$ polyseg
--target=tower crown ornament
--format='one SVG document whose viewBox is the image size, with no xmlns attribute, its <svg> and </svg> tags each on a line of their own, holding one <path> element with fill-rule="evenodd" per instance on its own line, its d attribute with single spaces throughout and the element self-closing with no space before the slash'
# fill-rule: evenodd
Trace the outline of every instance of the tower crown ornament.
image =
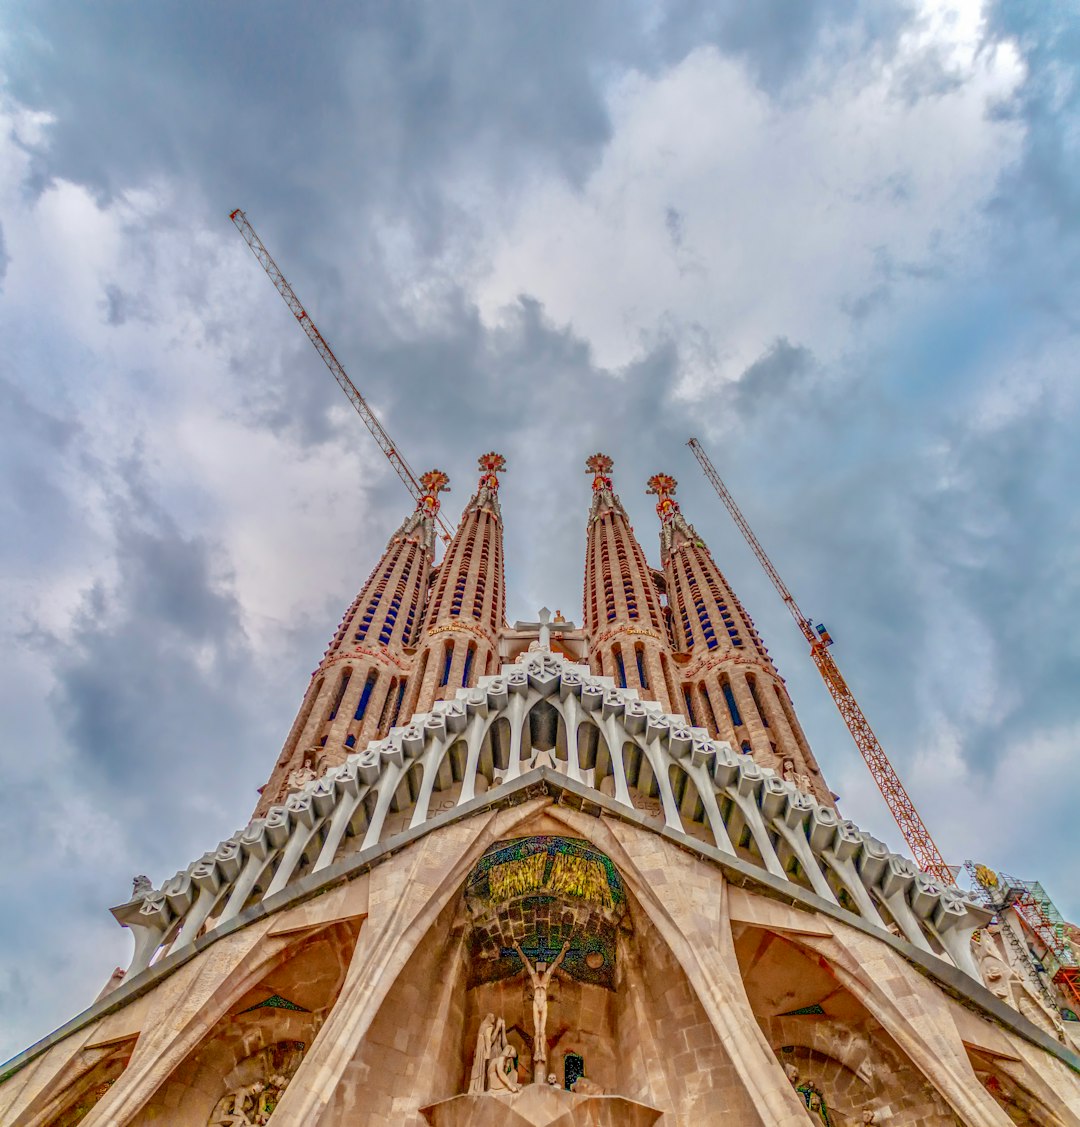
<svg viewBox="0 0 1080 1127">
<path fill-rule="evenodd" d="M 427 471 L 421 475 L 419 481 L 425 492 L 418 502 L 418 508 L 433 518 L 438 512 L 440 508 L 439 493 L 450 491 L 448 474 L 440 470 L 434 469 Z"/>
<path fill-rule="evenodd" d="M 673 476 L 663 473 L 657 473 L 648 479 L 646 493 L 652 495 L 656 495 L 658 499 L 656 511 L 662 523 L 666 524 L 670 522 L 680 510 L 678 503 L 673 497 L 677 486 L 677 481 Z"/>
<path fill-rule="evenodd" d="M 493 491 L 497 491 L 500 486 L 496 475 L 504 471 L 506 464 L 506 460 L 504 456 L 495 452 L 490 452 L 481 456 L 478 460 L 478 467 L 481 472 L 479 487 Z"/>
<path fill-rule="evenodd" d="M 614 463 L 611 457 L 602 453 L 598 453 L 589 457 L 585 462 L 587 471 L 595 475 L 592 487 L 594 492 L 606 489 L 610 491 L 612 487 L 612 481 L 609 475 Z"/>
</svg>

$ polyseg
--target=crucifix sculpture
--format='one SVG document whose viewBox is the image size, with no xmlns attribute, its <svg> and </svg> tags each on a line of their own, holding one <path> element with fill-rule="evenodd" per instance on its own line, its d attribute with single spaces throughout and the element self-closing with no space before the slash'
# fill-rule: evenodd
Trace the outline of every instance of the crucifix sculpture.
<svg viewBox="0 0 1080 1127">
<path fill-rule="evenodd" d="M 533 1054 L 533 1075 L 544 1077 L 546 1073 L 547 1055 L 546 1028 L 548 1001 L 548 990 L 554 973 L 570 948 L 570 941 L 566 940 L 557 956 L 542 973 L 538 972 L 535 965 L 531 964 L 517 941 L 513 939 L 512 943 L 520 958 L 533 987 L 533 997 L 532 1001 L 534 1033 Z"/>
</svg>

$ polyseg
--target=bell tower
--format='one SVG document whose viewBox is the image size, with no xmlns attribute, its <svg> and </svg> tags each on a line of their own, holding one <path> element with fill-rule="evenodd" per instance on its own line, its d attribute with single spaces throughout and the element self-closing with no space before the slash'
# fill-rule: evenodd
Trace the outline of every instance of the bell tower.
<svg viewBox="0 0 1080 1127">
<path fill-rule="evenodd" d="M 430 470 L 419 478 L 424 491 L 415 509 L 392 536 L 381 559 L 346 612 L 315 673 L 268 783 L 262 789 L 254 815 L 260 816 L 289 793 L 328 768 L 342 763 L 351 751 L 386 733 L 399 718 L 410 666 L 407 654 L 416 643 L 422 624 L 435 546 L 435 517 L 439 509 L 439 494 L 449 490 L 449 478 L 441 470 Z"/>
<path fill-rule="evenodd" d="M 707 728 L 711 735 L 724 739 L 828 806 L 834 803 L 796 715 L 786 687 L 752 621 L 693 526 L 687 522 L 675 497 L 677 482 L 671 475 L 660 473 L 649 478 L 647 492 L 657 497 L 656 510 L 660 520 L 660 543 L 681 692 L 681 705 L 692 723 Z"/>
<path fill-rule="evenodd" d="M 668 713 L 678 708 L 666 629 L 657 584 L 611 481 L 612 458 L 599 452 L 588 459 L 585 467 L 593 475 L 592 496 L 587 529 L 585 592 L 583 614 L 588 640 L 589 665 L 594 672 L 612 677 L 620 688 L 636 688 L 643 698 L 658 701 Z"/>
<path fill-rule="evenodd" d="M 458 688 L 475 685 L 477 677 L 495 672 L 498 652 L 498 638 L 505 621 L 505 591 L 502 514 L 498 496 L 500 474 L 507 463 L 502 455 L 491 451 L 478 460 L 480 475 L 477 490 L 466 506 L 459 526 L 436 573 L 415 661 L 412 685 L 408 694 L 406 714 L 429 711 L 435 700 L 452 699 Z"/>
</svg>

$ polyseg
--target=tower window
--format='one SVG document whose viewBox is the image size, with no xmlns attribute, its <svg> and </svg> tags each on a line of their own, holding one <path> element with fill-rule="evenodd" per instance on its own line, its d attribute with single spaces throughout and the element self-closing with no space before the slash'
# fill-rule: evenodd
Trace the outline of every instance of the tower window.
<svg viewBox="0 0 1080 1127">
<path fill-rule="evenodd" d="M 732 722 L 735 727 L 741 726 L 743 722 L 732 690 L 730 684 L 725 680 L 722 688 L 725 699 Z"/>
<path fill-rule="evenodd" d="M 336 694 L 333 706 L 328 717 L 331 721 L 335 719 L 339 708 L 347 688 L 351 675 L 351 669 L 347 668 L 342 674 Z"/>
<path fill-rule="evenodd" d="M 698 724 L 693 704 L 691 690 L 689 686 L 684 686 L 683 692 L 686 709 L 687 718 L 689 719 L 692 726 L 697 727 Z"/>
<path fill-rule="evenodd" d="M 364 717 L 377 677 L 376 673 L 372 670 L 369 674 L 362 691 L 354 716 L 354 720 L 361 721 Z"/>
<path fill-rule="evenodd" d="M 462 680 L 462 687 L 468 687 L 474 658 L 476 652 L 476 648 L 475 644 L 470 643 L 467 649 L 465 659 Z"/>
<path fill-rule="evenodd" d="M 643 689 L 647 689 L 649 686 L 645 668 L 644 657 L 644 647 L 639 644 L 635 648 L 636 659 L 638 672 L 639 684 Z"/>
<path fill-rule="evenodd" d="M 620 646 L 615 648 L 615 654 L 618 673 L 618 680 L 619 686 L 623 688 L 627 687 L 625 666 Z"/>
<path fill-rule="evenodd" d="M 444 663 L 440 685 L 445 687 L 448 683 L 453 655 L 453 643 L 447 642 L 444 649 Z"/>
<path fill-rule="evenodd" d="M 769 728 L 769 722 L 766 713 L 762 706 L 758 693 L 756 679 L 752 677 L 747 677 L 747 681 L 750 689 L 751 695 L 760 718 L 765 728 Z"/>
</svg>

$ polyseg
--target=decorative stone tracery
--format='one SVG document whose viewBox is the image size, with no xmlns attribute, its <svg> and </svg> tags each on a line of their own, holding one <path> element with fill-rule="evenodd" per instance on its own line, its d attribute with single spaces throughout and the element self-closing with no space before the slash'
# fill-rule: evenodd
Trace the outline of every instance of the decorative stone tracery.
<svg viewBox="0 0 1080 1127">
<path fill-rule="evenodd" d="M 411 813 L 401 833 L 421 828 L 535 769 L 529 718 L 538 706 L 551 710 L 560 732 L 550 763 L 572 783 L 608 794 L 629 811 L 635 809 L 632 787 L 659 802 L 659 823 L 680 834 L 699 829 L 720 853 L 746 860 L 883 930 L 892 923 L 912 945 L 948 960 L 979 981 L 969 939 L 989 914 L 963 893 L 940 886 L 906 859 L 776 774 L 652 702 L 551 652 L 535 651 L 434 707 L 306 785 L 157 889 L 143 890 L 113 913 L 137 935 L 129 976 L 143 970 L 162 946 L 175 951 L 303 875 L 320 872 L 348 851 L 384 842 L 386 823 L 407 779 Z M 436 796 L 452 786 L 458 795 L 449 811 Z M 491 746 L 499 724 L 506 725 L 507 746 Z"/>
</svg>

